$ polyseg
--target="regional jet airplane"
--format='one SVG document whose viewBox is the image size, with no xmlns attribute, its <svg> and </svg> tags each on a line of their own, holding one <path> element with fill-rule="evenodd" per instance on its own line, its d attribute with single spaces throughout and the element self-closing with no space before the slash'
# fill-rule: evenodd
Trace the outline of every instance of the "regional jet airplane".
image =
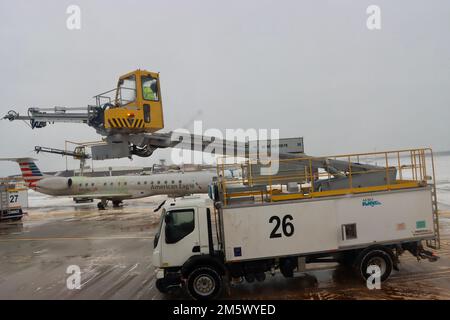
<svg viewBox="0 0 450 320">
<path fill-rule="evenodd" d="M 98 204 L 98 209 L 105 209 L 108 201 L 112 201 L 114 207 L 120 206 L 123 200 L 142 198 L 162 194 L 174 197 L 198 193 L 208 193 L 208 186 L 213 180 L 216 175 L 216 171 L 204 170 L 189 172 L 177 172 L 157 173 L 150 175 L 129 175 L 97 177 L 85 177 L 81 176 L 63 177 L 44 175 L 36 165 L 32 158 L 8 158 L 3 160 L 7 160 L 16 161 L 19 165 L 24 179 L 29 188 L 41 193 L 54 196 L 67 196 L 79 198 L 92 198 L 101 200 Z"/>
</svg>

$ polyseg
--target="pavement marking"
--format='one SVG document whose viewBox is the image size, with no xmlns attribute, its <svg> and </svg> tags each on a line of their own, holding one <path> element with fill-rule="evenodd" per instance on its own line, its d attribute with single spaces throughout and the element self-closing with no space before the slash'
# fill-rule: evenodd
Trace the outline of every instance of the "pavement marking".
<svg viewBox="0 0 450 320">
<path fill-rule="evenodd" d="M 133 236 L 135 237 L 57 237 L 35 238 L 10 238 L 0 239 L 0 242 L 26 241 L 42 241 L 63 240 L 121 240 L 138 239 L 142 239 L 149 240 L 154 239 L 154 236 L 148 237 L 137 237 Z"/>
</svg>

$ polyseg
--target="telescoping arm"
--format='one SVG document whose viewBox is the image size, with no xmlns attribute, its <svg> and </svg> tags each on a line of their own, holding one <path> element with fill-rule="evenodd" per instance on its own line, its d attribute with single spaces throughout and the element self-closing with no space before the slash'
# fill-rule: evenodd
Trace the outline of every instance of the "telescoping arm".
<svg viewBox="0 0 450 320">
<path fill-rule="evenodd" d="M 91 157 L 90 155 L 85 153 L 73 151 L 69 151 L 60 149 L 51 148 L 40 146 L 35 146 L 35 152 L 37 153 L 41 152 L 53 154 L 58 154 L 64 156 L 70 156 L 79 159 L 90 159 Z"/>
<path fill-rule="evenodd" d="M 2 118 L 11 121 L 20 120 L 29 121 L 32 129 L 45 127 L 49 123 L 63 122 L 70 123 L 84 123 L 95 127 L 95 121 L 99 114 L 98 108 L 94 106 L 89 106 L 86 108 L 69 108 L 65 107 L 43 108 L 29 108 L 26 115 L 22 115 L 12 109 Z"/>
</svg>

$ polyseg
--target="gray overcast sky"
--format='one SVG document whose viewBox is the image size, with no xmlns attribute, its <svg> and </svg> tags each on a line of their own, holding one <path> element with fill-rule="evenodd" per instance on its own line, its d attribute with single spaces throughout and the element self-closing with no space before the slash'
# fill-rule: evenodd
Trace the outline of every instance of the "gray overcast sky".
<svg viewBox="0 0 450 320">
<path fill-rule="evenodd" d="M 182 127 L 199 109 L 205 127 L 224 128 L 279 128 L 282 137 L 304 136 L 306 152 L 310 154 L 328 154 L 426 146 L 439 150 L 450 150 L 450 1 L 373 0 L 331 1 L 198 1 L 194 0 L 172 1 L 0 1 L 0 110 L 2 115 L 12 108 L 23 112 L 30 106 L 41 107 L 64 106 L 83 107 L 92 102 L 92 96 L 115 86 L 119 75 L 138 68 L 161 72 L 161 79 L 166 130 Z M 34 145 L 64 147 L 64 140 L 89 141 L 99 139 L 93 129 L 83 125 L 56 124 L 40 130 L 32 130 L 19 122 L 0 121 L 0 157 L 17 156 L 33 156 Z M 371 31 L 366 28 L 366 8 L 373 3 L 381 8 L 382 30 Z M 66 28 L 66 9 L 71 3 L 81 7 L 81 30 L 71 31 Z M 95 165 L 149 165 L 168 154 L 159 152 L 152 157 L 102 162 Z M 65 169 L 65 163 L 59 156 L 39 155 L 39 166 L 46 170 Z M 17 165 L 0 162 L 0 175 L 18 173 Z"/>
</svg>

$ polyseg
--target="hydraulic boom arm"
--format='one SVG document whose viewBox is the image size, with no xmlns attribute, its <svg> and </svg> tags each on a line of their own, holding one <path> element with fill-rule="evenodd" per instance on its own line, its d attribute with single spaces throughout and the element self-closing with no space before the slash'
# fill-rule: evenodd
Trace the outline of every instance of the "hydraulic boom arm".
<svg viewBox="0 0 450 320">
<path fill-rule="evenodd" d="M 59 149 L 45 147 L 39 146 L 35 146 L 35 152 L 37 153 L 41 152 L 54 154 L 58 154 L 64 156 L 68 156 L 72 157 L 76 159 L 89 159 L 92 157 L 88 154 L 84 153 L 84 149 L 81 147 L 75 149 L 75 151 L 70 151 Z"/>
</svg>

